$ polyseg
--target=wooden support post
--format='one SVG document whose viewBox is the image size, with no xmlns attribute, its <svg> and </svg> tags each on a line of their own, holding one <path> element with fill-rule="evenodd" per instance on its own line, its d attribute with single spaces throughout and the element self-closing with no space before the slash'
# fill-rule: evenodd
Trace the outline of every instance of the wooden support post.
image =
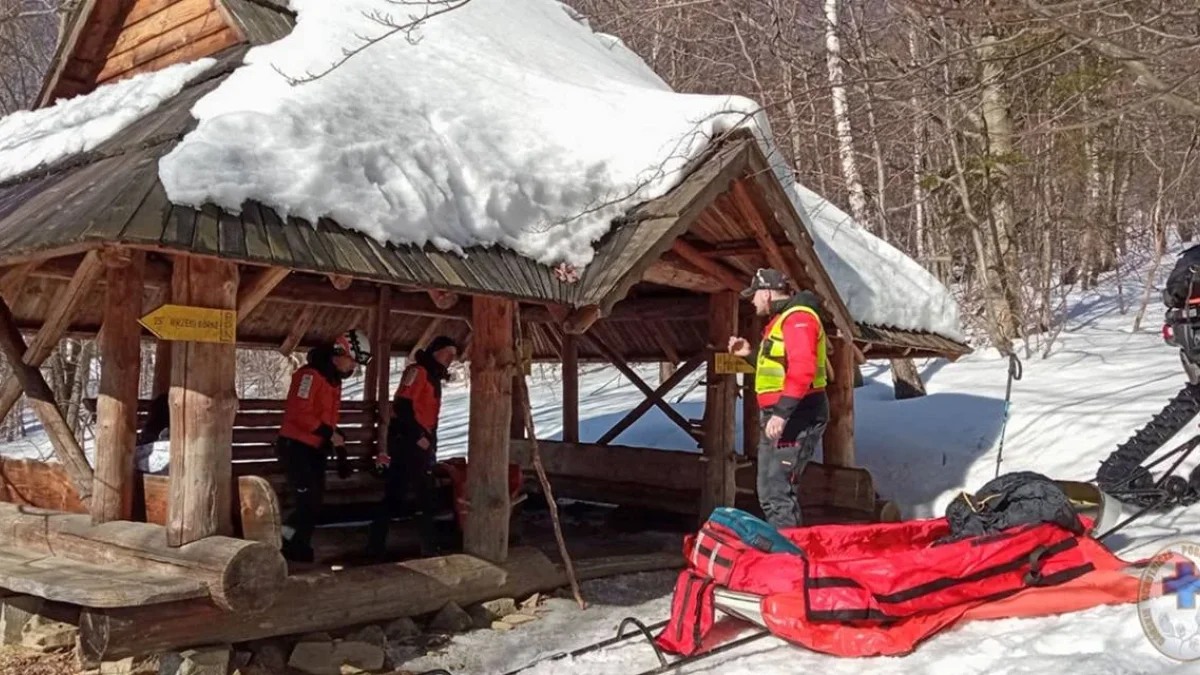
<svg viewBox="0 0 1200 675">
<path fill-rule="evenodd" d="M 856 366 L 852 343 L 846 339 L 829 339 L 828 370 L 832 376 L 827 386 L 827 394 L 829 398 L 830 418 L 823 437 L 823 463 L 837 466 L 854 467 L 854 370 Z"/>
<path fill-rule="evenodd" d="M 656 390 L 615 424 L 596 441 L 596 445 L 604 445 L 613 441 L 626 429 L 634 423 L 652 407 L 658 403 L 665 404 L 665 396 L 709 358 L 708 353 L 703 353 L 685 362 L 683 366 L 662 382 Z"/>
<path fill-rule="evenodd" d="M 37 334 L 24 350 L 23 358 L 19 356 L 15 360 L 22 360 L 36 370 L 51 355 L 66 331 L 78 307 L 87 297 L 104 270 L 98 251 L 93 250 L 87 253 L 75 271 L 67 287 L 56 296 L 50 310 Z M 18 380 L 8 379 L 0 386 L 0 419 L 6 417 L 20 397 L 23 385 Z"/>
<path fill-rule="evenodd" d="M 296 316 L 287 336 L 279 349 L 280 354 L 284 356 L 290 356 L 300 343 L 307 332 L 316 314 L 316 305 L 304 305 L 301 310 Z"/>
<path fill-rule="evenodd" d="M 722 506 L 733 506 L 736 495 L 735 475 L 736 457 L 734 449 L 735 431 L 735 409 L 737 393 L 736 374 L 716 374 L 715 359 L 709 359 L 707 375 L 707 391 L 703 425 L 704 433 L 702 444 L 705 461 L 705 480 L 701 489 L 700 510 L 701 520 L 707 519 L 713 509 Z M 738 327 L 738 294 L 727 291 L 712 295 L 709 316 L 709 344 L 726 346 Z"/>
<path fill-rule="evenodd" d="M 181 546 L 208 536 L 232 534 L 232 431 L 237 405 L 235 386 L 236 354 L 235 344 L 179 342 L 172 350 L 170 466 L 167 537 L 170 546 Z M 238 285 L 237 265 L 226 261 L 196 257 L 180 256 L 175 258 L 171 300 L 177 304 L 222 309 L 236 309 Z"/>
<path fill-rule="evenodd" d="M 579 442 L 579 379 L 578 356 L 578 337 L 564 333 L 562 345 L 562 374 L 563 390 L 562 413 L 562 440 L 566 442 Z"/>
<path fill-rule="evenodd" d="M 473 339 L 472 343 L 470 413 L 468 437 L 468 464 L 467 491 L 469 503 L 463 538 L 465 553 L 501 564 L 507 557 L 509 533 L 510 499 L 508 484 L 509 445 L 513 376 L 518 371 L 514 348 L 514 325 L 515 303 L 510 300 L 477 295 L 473 301 Z"/>
<path fill-rule="evenodd" d="M 31 353 L 21 335 L 7 303 L 0 299 L 0 349 L 7 358 L 14 372 L 15 380 L 18 396 L 23 389 L 35 413 L 45 429 L 55 451 L 76 489 L 81 501 L 87 504 L 92 494 L 93 472 L 84 454 L 56 403 L 49 387 L 38 368 L 22 360 L 21 355 Z"/>
<path fill-rule="evenodd" d="M 106 255 L 107 272 L 104 317 L 104 328 L 100 342 L 101 371 L 97 407 L 95 474 L 90 512 L 94 523 L 132 519 L 134 488 L 134 459 L 136 439 L 136 417 L 140 368 L 140 303 L 129 302 L 129 298 L 140 298 L 143 290 L 145 252 L 128 250 L 122 255 Z"/>
<path fill-rule="evenodd" d="M 391 415 L 391 389 L 390 385 L 392 336 L 390 318 L 391 286 L 380 286 L 379 308 L 376 313 L 376 334 L 372 341 L 372 348 L 376 354 L 373 359 L 378 369 L 377 386 L 376 452 L 386 448 Z"/>
<path fill-rule="evenodd" d="M 160 395 L 169 394 L 171 379 L 172 349 L 172 343 L 164 340 L 158 340 L 156 344 L 154 368 L 151 398 L 156 398 Z"/>
<path fill-rule="evenodd" d="M 753 373 L 743 374 L 742 399 L 742 425 L 743 433 L 742 446 L 744 456 L 749 459 L 757 459 L 758 445 L 760 441 L 760 410 L 758 405 L 755 384 L 756 379 Z M 738 334 L 754 344 L 762 332 L 762 318 L 752 311 L 743 312 L 739 325 L 741 329 Z"/>
<path fill-rule="evenodd" d="M 510 422 L 510 439 L 524 440 L 526 437 L 526 429 L 525 412 L 516 383 L 519 380 L 524 380 L 524 373 L 518 369 L 517 373 L 514 377 L 514 384 L 512 396 L 512 416 Z"/>
<path fill-rule="evenodd" d="M 677 411 L 660 398 L 656 396 L 654 391 L 629 366 L 623 357 L 604 343 L 593 334 L 583 334 L 597 349 L 601 354 L 642 392 L 656 406 L 670 419 L 682 429 L 695 438 L 702 437 L 703 432 L 695 430 L 690 422 Z"/>
<path fill-rule="evenodd" d="M 269 295 L 290 273 L 290 269 L 282 267 L 267 267 L 258 273 L 244 284 L 240 284 L 237 301 L 238 321 L 242 321 L 260 305 Z"/>
</svg>

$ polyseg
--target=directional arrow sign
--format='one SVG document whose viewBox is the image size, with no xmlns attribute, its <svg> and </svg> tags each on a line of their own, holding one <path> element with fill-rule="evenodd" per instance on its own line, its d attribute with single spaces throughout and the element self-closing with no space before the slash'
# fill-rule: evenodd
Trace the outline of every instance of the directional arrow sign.
<svg viewBox="0 0 1200 675">
<path fill-rule="evenodd" d="M 177 305 L 165 304 L 138 320 L 143 326 L 161 340 L 192 342 L 207 342 L 229 344 L 236 342 L 237 311 Z"/>
<path fill-rule="evenodd" d="M 750 374 L 755 372 L 755 368 L 743 358 L 731 353 L 723 352 L 717 352 L 715 355 L 715 370 L 717 374 L 730 374 L 745 373 Z"/>
</svg>

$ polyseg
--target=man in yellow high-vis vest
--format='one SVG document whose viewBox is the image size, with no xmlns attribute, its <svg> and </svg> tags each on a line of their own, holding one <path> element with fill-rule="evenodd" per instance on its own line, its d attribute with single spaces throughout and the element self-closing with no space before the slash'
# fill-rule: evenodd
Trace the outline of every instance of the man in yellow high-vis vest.
<svg viewBox="0 0 1200 675">
<path fill-rule="evenodd" d="M 829 409 L 825 388 L 827 380 L 827 339 L 818 310 L 819 298 L 809 291 L 789 294 L 789 281 L 783 273 L 773 269 L 758 269 L 750 286 L 741 295 L 751 301 L 759 315 L 771 317 L 764 330 L 760 344 L 755 348 L 743 337 L 730 338 L 728 351 L 743 357 L 755 356 L 755 388 L 761 415 L 761 431 L 758 449 L 757 490 L 760 504 L 769 523 L 778 528 L 798 527 L 802 524 L 796 484 L 804 468 L 813 457 L 829 418 Z"/>
</svg>

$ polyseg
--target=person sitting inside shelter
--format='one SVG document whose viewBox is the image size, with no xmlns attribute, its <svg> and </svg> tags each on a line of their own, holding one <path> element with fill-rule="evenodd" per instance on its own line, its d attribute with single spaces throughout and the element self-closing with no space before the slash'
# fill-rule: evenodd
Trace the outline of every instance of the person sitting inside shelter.
<svg viewBox="0 0 1200 675">
<path fill-rule="evenodd" d="M 815 294 L 804 290 L 789 296 L 789 281 L 783 273 L 773 269 L 758 269 L 749 287 L 742 292 L 742 297 L 750 299 L 758 315 L 771 317 L 764 330 L 755 363 L 755 388 L 761 415 L 761 431 L 757 460 L 757 490 L 760 503 L 768 522 L 776 528 L 793 528 L 802 525 L 801 511 L 795 487 L 807 463 L 812 459 L 829 418 L 828 400 L 825 391 L 827 380 L 827 339 L 818 310 L 820 301 Z M 752 347 L 744 337 L 734 337 L 729 340 L 728 351 L 743 357 L 751 356 Z"/>
<path fill-rule="evenodd" d="M 386 544 L 390 520 L 400 512 L 410 485 L 415 489 L 420 514 L 418 518 L 422 556 L 435 555 L 439 549 L 432 516 L 434 495 L 433 469 L 436 461 L 438 421 L 441 407 L 443 382 L 450 380 L 449 367 L 457 357 L 458 347 L 451 338 L 441 335 L 433 339 L 426 348 L 417 352 L 412 362 L 406 367 L 393 400 L 393 412 L 389 427 L 387 448 L 377 454 L 376 465 L 385 469 L 385 494 L 370 528 L 369 555 L 382 558 L 386 553 Z"/>
<path fill-rule="evenodd" d="M 332 343 L 319 346 L 309 351 L 306 364 L 293 374 L 286 402 L 283 423 L 276 442 L 276 452 L 284 468 L 288 486 L 294 500 L 294 510 L 282 528 L 284 556 L 293 561 L 312 562 L 314 557 L 311 540 L 324 493 L 327 458 L 331 449 L 336 452 L 339 475 L 349 476 L 349 462 L 346 455 L 345 440 L 338 428 L 343 380 L 353 375 L 359 365 L 366 365 L 371 358 L 369 342 L 360 330 L 351 330 L 336 338 Z"/>
</svg>

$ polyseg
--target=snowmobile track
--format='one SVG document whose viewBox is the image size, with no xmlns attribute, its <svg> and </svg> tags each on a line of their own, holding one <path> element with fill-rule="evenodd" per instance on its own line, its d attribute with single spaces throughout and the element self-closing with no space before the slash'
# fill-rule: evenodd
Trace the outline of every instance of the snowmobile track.
<svg viewBox="0 0 1200 675">
<path fill-rule="evenodd" d="M 1175 435 L 1200 412 L 1200 385 L 1188 384 L 1170 400 L 1165 407 L 1107 458 L 1102 463 L 1096 475 L 1097 485 L 1105 492 L 1118 493 L 1130 490 L 1151 490 L 1155 482 L 1149 470 L 1141 466 L 1145 461 Z M 1121 498 L 1126 502 L 1145 507 L 1153 505 L 1159 498 L 1148 493 Z"/>
</svg>

